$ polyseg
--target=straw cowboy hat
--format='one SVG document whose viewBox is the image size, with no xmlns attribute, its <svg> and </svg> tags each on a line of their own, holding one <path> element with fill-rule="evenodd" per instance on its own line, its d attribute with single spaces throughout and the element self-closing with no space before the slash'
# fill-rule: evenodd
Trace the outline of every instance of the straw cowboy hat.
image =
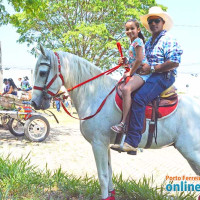
<svg viewBox="0 0 200 200">
<path fill-rule="evenodd" d="M 169 30 L 172 28 L 173 24 L 173 22 L 171 18 L 168 14 L 168 13 L 163 11 L 160 7 L 154 6 L 149 9 L 149 13 L 145 15 L 141 16 L 140 17 L 141 22 L 146 29 L 150 32 L 151 32 L 150 28 L 149 27 L 148 21 L 147 21 L 150 16 L 158 16 L 162 18 L 165 22 L 163 28 L 163 29 L 168 31 Z"/>
</svg>

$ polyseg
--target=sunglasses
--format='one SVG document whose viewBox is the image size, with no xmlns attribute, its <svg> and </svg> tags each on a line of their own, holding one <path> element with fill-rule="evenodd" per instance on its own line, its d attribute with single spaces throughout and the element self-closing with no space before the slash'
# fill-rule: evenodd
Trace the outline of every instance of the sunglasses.
<svg viewBox="0 0 200 200">
<path fill-rule="evenodd" d="M 155 19 L 152 19 L 148 20 L 148 23 L 149 25 L 153 23 L 154 21 L 156 24 L 160 23 L 161 19 L 159 18 Z"/>
</svg>

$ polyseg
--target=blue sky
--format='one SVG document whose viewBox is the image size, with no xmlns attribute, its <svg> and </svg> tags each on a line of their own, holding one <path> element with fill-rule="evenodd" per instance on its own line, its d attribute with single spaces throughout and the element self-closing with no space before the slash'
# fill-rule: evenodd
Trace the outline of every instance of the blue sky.
<svg viewBox="0 0 200 200">
<path fill-rule="evenodd" d="M 172 18 L 174 22 L 174 27 L 170 31 L 171 34 L 176 37 L 178 41 L 181 45 L 184 51 L 182 58 L 182 62 L 179 68 L 179 72 L 195 72 L 200 73 L 200 38 L 199 40 L 200 34 L 200 21 L 199 23 L 200 15 L 199 9 L 200 7 L 200 0 L 157 0 L 157 3 L 164 5 L 168 7 L 168 12 Z M 5 67 L 13 66 L 25 68 L 34 68 L 36 62 L 36 58 L 27 51 L 31 50 L 24 44 L 19 44 L 15 42 L 19 37 L 15 30 L 16 29 L 9 25 L 7 26 L 0 27 L 0 39 L 2 47 L 2 62 Z"/>
<path fill-rule="evenodd" d="M 200 6 L 200 1 L 198 0 L 157 0 L 156 2 L 163 5 L 168 7 L 167 11 L 172 18 L 174 22 L 174 26 L 170 31 L 171 34 L 176 37 L 182 48 L 183 49 L 182 62 L 179 68 L 179 71 L 186 72 L 195 72 L 200 73 L 200 18 L 200 14 L 199 10 Z"/>
</svg>

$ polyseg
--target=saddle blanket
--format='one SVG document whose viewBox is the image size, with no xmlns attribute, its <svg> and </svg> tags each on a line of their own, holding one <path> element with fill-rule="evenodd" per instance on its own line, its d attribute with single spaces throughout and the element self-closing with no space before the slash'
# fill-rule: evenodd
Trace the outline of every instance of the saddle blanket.
<svg viewBox="0 0 200 200">
<path fill-rule="evenodd" d="M 158 111 L 158 118 L 163 118 L 163 119 L 169 116 L 173 113 L 174 113 L 176 109 L 178 104 L 178 99 L 175 104 L 171 105 L 159 106 Z M 115 102 L 117 107 L 122 113 L 122 99 L 116 91 Z M 151 119 L 152 113 L 152 106 L 148 105 L 146 106 L 145 115 L 147 119 Z"/>
</svg>

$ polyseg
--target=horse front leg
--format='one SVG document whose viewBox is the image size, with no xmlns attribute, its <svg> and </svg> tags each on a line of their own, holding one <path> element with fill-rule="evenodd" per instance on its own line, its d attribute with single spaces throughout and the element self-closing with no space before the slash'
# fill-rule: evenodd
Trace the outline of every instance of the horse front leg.
<svg viewBox="0 0 200 200">
<path fill-rule="evenodd" d="M 98 173 L 99 183 L 100 181 L 101 190 L 102 200 L 113 200 L 116 198 L 109 196 L 109 186 L 111 187 L 111 190 L 113 190 L 113 187 L 109 185 L 112 184 L 110 182 L 109 168 L 108 165 L 109 161 L 108 156 L 108 146 L 104 145 L 106 144 L 92 143 L 92 146 L 95 159 Z"/>
<path fill-rule="evenodd" d="M 115 190 L 113 185 L 112 176 L 112 169 L 111 160 L 110 147 L 108 150 L 108 166 L 109 180 L 109 187 L 108 185 L 109 190 L 109 194 L 114 197 L 115 195 Z M 112 199 L 114 200 L 114 198 Z"/>
</svg>

